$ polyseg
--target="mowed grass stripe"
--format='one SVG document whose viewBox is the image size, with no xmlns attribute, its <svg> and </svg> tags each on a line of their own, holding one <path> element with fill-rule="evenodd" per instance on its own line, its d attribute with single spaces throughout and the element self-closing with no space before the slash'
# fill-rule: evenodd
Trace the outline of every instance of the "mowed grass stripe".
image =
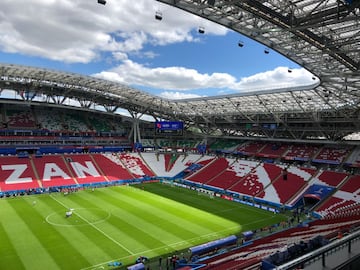
<svg viewBox="0 0 360 270">
<path fill-rule="evenodd" d="M 237 207 L 242 208 L 242 205 L 235 205 L 231 202 L 226 200 L 221 199 L 215 196 L 211 200 L 209 195 L 204 193 L 198 192 L 193 190 L 175 186 L 171 186 L 167 184 L 155 183 L 150 185 L 146 185 L 146 190 L 158 195 L 163 196 L 187 205 L 191 205 L 196 208 L 200 207 L 208 212 L 213 213 L 220 211 L 220 212 L 231 208 Z M 215 201 L 215 203 L 205 203 L 210 201 Z"/>
<path fill-rule="evenodd" d="M 77 208 L 82 208 L 86 207 L 90 208 L 101 207 L 111 212 L 111 217 L 102 223 L 96 224 L 96 226 L 100 228 L 107 233 L 112 235 L 113 238 L 124 243 L 129 243 L 128 249 L 132 251 L 131 254 L 136 252 L 131 250 L 139 247 L 148 248 L 143 244 L 143 240 L 141 236 L 144 231 L 137 231 L 133 224 L 127 222 L 127 218 L 125 215 L 121 218 L 117 218 L 113 212 L 120 206 L 111 204 L 109 205 L 104 201 L 96 199 L 99 194 L 90 196 L 89 198 L 86 198 L 86 191 L 81 193 L 81 197 L 76 194 L 72 194 L 69 196 L 63 198 L 64 202 L 72 207 Z M 130 254 L 128 253 L 124 254 L 118 253 L 119 255 L 124 257 Z"/>
<path fill-rule="evenodd" d="M 199 193 L 193 190 L 187 189 L 181 188 L 183 187 L 170 186 L 166 184 L 155 183 L 144 187 L 150 192 L 156 194 L 165 198 L 170 198 L 170 200 L 175 200 L 179 203 L 187 205 L 191 205 L 192 207 L 197 208 L 209 213 L 219 215 L 227 219 L 237 222 L 241 220 L 241 216 L 234 216 L 233 213 L 236 212 L 240 213 L 247 206 L 240 204 L 235 204 L 233 202 L 216 197 L 210 200 L 210 196 L 203 193 Z"/>
<path fill-rule="evenodd" d="M 182 206 L 182 205 L 193 208 L 197 210 L 201 210 L 203 212 L 208 212 L 213 215 L 215 212 L 213 208 L 217 205 L 217 201 L 215 204 L 214 200 L 210 200 L 208 196 L 196 196 L 196 193 L 192 192 L 189 195 L 188 190 L 181 188 L 175 187 L 171 187 L 166 185 L 154 183 L 150 185 L 145 185 L 145 192 L 149 192 L 154 195 L 149 198 L 148 203 L 152 203 L 152 201 L 162 201 L 162 205 L 167 206 L 168 204 L 173 205 L 174 200 L 178 205 Z M 139 190 L 139 188 L 134 185 L 133 189 Z M 154 192 L 158 187 L 161 191 Z M 139 192 L 141 197 L 142 192 Z M 153 185 L 156 187 L 154 189 Z M 234 208 L 234 206 L 231 207 Z M 224 211 L 224 209 L 221 210 Z"/>
<path fill-rule="evenodd" d="M 197 196 L 195 191 L 186 189 L 179 187 L 171 187 L 168 185 L 157 183 L 149 185 L 145 185 L 145 189 L 151 192 L 177 201 L 181 203 L 189 204 L 193 207 L 201 209 L 210 214 L 214 214 L 235 222 L 241 225 L 242 231 L 257 228 L 261 228 L 267 225 L 282 221 L 287 219 L 283 214 L 274 214 L 265 210 L 241 204 L 215 197 L 211 200 L 207 195 L 202 194 Z M 250 224 L 249 228 L 246 224 Z M 255 219 L 258 222 L 254 222 Z"/>
<path fill-rule="evenodd" d="M 116 260 L 116 261 L 121 260 L 125 264 L 133 264 L 135 260 L 133 255 L 130 255 L 118 246 L 111 242 L 102 234 L 94 234 L 92 226 L 87 225 L 78 227 L 77 226 L 70 228 L 61 228 L 65 230 L 78 229 L 93 239 L 96 243 L 96 247 L 93 245 L 88 243 L 82 246 L 81 251 L 85 252 L 86 256 L 92 257 L 92 263 L 89 265 L 85 265 L 81 268 L 92 269 L 95 265 L 103 267 L 107 267 L 107 263 Z M 85 192 L 80 192 L 75 194 L 71 194 L 65 197 L 61 194 L 53 194 L 50 196 L 56 196 L 56 198 L 60 200 L 64 200 L 71 205 L 76 208 L 85 208 L 79 204 L 75 202 L 85 194 Z M 110 257 L 100 256 L 101 252 L 97 252 L 98 246 L 110 253 Z M 113 232 L 106 230 L 113 238 L 120 231 L 117 229 Z M 91 209 L 96 209 L 93 204 L 88 201 L 85 206 Z M 60 206 L 60 204 L 49 197 L 50 200 Z M 109 219 L 108 219 L 102 223 L 106 224 Z M 100 223 L 95 225 L 98 227 Z M 61 208 L 64 209 L 62 205 L 61 204 Z M 70 197 L 73 200 L 69 200 Z M 71 217 L 75 219 L 75 216 Z M 141 253 L 136 255 L 142 255 Z M 76 238 L 73 239 L 76 241 Z M 75 208 L 75 212 L 77 211 Z"/>
<path fill-rule="evenodd" d="M 189 190 L 162 184 L 146 184 L 137 186 L 119 186 L 100 189 L 79 191 L 68 196 L 61 194 L 54 193 L 50 195 L 28 196 L 0 200 L 0 206 L 3 201 L 5 206 L 11 202 L 13 207 L 20 207 L 23 211 L 16 211 L 11 207 L 0 207 L 0 219 L 3 224 L 4 233 L 0 232 L 1 241 L 5 233 L 9 239 L 3 242 L 11 242 L 13 246 L 9 251 L 14 254 L 8 259 L 20 262 L 18 269 L 49 269 L 92 269 L 96 266 L 107 268 L 107 263 L 115 260 L 120 261 L 125 265 L 133 264 L 138 256 L 142 255 L 150 258 L 220 238 L 226 235 L 235 234 L 245 228 L 253 229 L 255 225 L 261 227 L 272 224 L 282 215 L 276 215 L 221 199 L 211 199 L 207 196 L 198 196 L 196 192 Z M 68 241 L 73 248 L 63 252 L 55 259 L 47 253 L 58 252 L 56 247 L 47 248 L 43 246 L 68 245 Z M 92 224 L 92 226 L 74 215 L 69 219 L 65 219 L 65 211 L 69 208 L 73 208 Z M 37 236 L 42 229 L 50 237 L 55 238 L 50 241 Z M 34 220 L 30 222 L 31 227 L 38 227 L 35 234 L 25 223 L 29 220 L 28 216 Z M 49 215 L 54 218 L 53 226 L 44 221 Z M 131 254 L 109 239 L 114 239 L 131 252 Z M 77 264 L 78 254 L 82 254 L 84 261 Z M 76 219 L 83 225 L 79 226 L 73 226 Z M 27 202 L 25 206 L 21 203 L 12 203 L 18 201 Z M 53 230 L 57 232 L 61 237 L 54 236 Z M 36 205 L 32 205 L 33 199 L 38 201 Z M 24 248 L 26 244 L 31 244 L 29 249 Z M 98 210 L 103 209 L 109 216 Z M 59 265 L 59 260 L 64 260 L 63 264 Z M 54 195 L 58 202 L 50 197 Z M 73 255 L 73 249 L 79 253 Z M 96 222 L 106 216 L 103 221 Z M 33 210 L 39 213 L 34 215 Z M 106 234 L 100 233 L 99 229 Z"/>
<path fill-rule="evenodd" d="M 27 270 L 50 269 L 60 269 L 60 267 L 52 256 L 47 248 L 47 242 L 43 237 L 39 238 L 33 232 L 27 223 L 32 223 L 36 222 L 37 215 L 33 215 L 34 210 L 30 210 L 24 213 L 19 213 L 18 208 L 22 208 L 23 200 L 5 200 L 1 213 L 1 219 L 6 221 L 3 226 L 10 240 L 13 244 L 13 246 L 19 256 L 19 260 L 25 265 Z M 48 231 L 39 224 L 35 224 L 36 227 L 42 229 L 44 234 Z"/>
<path fill-rule="evenodd" d="M 173 224 L 181 224 L 183 230 L 188 230 L 189 232 L 196 233 L 196 235 L 207 234 L 223 230 L 227 227 L 232 227 L 236 226 L 236 223 L 232 223 L 224 219 L 222 219 L 211 214 L 188 205 L 182 204 L 172 200 L 162 198 L 155 194 L 133 188 L 131 193 L 129 193 L 129 188 L 126 193 L 121 193 L 121 187 L 117 187 L 116 189 L 111 189 L 110 192 L 117 192 L 124 202 L 132 203 L 141 209 L 139 210 L 154 213 L 155 219 L 161 220 L 162 216 L 165 221 L 169 221 Z M 136 198 L 133 197 L 135 193 Z M 191 239 L 193 236 L 189 236 Z"/>
<path fill-rule="evenodd" d="M 140 191 L 136 192 L 137 198 L 136 200 L 142 201 L 144 207 L 151 208 L 156 205 L 157 211 L 160 215 L 164 213 L 173 214 L 172 217 L 168 217 L 175 223 L 181 222 L 183 224 L 187 227 L 192 229 L 192 231 L 201 232 L 202 230 L 202 234 L 207 234 L 218 231 L 223 231 L 230 227 L 236 227 L 237 223 L 230 220 L 214 214 L 192 206 L 190 203 L 190 205 L 179 203 L 178 201 L 165 198 L 153 193 L 141 190 L 142 189 L 132 188 L 132 190 Z M 205 204 L 213 204 L 209 202 L 209 198 L 203 198 L 202 203 Z M 116 192 L 122 191 L 117 186 Z M 128 193 L 129 189 L 124 193 L 125 197 Z M 130 193 L 128 199 L 133 200 Z M 178 191 L 177 196 L 182 196 Z M 169 190 L 173 189 L 168 187 L 168 191 Z M 148 188 L 149 184 L 145 186 Z M 192 196 L 194 197 L 194 193 Z M 162 211 L 161 213 L 160 208 Z"/>
<path fill-rule="evenodd" d="M 199 234 L 191 230 L 191 228 L 187 228 L 180 223 L 176 223 L 172 220 L 173 215 L 169 215 L 166 213 L 158 214 L 159 209 L 146 207 L 139 203 L 135 203 L 139 205 L 136 208 L 132 207 L 132 204 L 127 203 L 128 199 L 123 196 L 122 197 L 123 200 L 119 200 L 119 196 L 116 194 L 113 195 L 104 195 L 106 198 L 106 200 L 112 197 L 111 199 L 117 199 L 124 209 L 130 208 L 131 215 L 136 214 L 135 217 L 140 217 L 143 221 L 143 225 L 141 225 L 142 230 L 146 229 L 145 230 L 155 236 L 160 238 L 163 244 L 165 250 L 173 250 L 180 249 L 175 245 L 180 245 L 183 247 L 189 246 L 191 243 L 187 239 L 199 238 Z M 139 223 L 135 218 L 134 222 L 137 224 Z M 121 217 L 123 214 L 118 211 Z"/>
<path fill-rule="evenodd" d="M 172 251 L 181 249 L 186 248 L 195 244 L 206 242 L 207 237 L 212 239 L 217 238 L 213 231 L 209 235 L 200 234 L 196 234 L 192 233 L 193 238 L 185 237 L 180 233 L 181 237 L 179 241 L 175 242 L 166 240 L 164 233 L 159 234 L 162 240 L 168 242 L 163 246 L 157 247 L 147 250 L 143 250 L 143 254 L 155 256 Z M 96 201 L 100 198 L 103 199 L 103 197 L 109 200 L 113 203 L 113 200 L 119 200 L 122 196 L 124 200 L 126 197 L 116 193 L 114 197 L 108 194 L 112 190 L 106 189 L 106 193 L 104 189 L 98 190 L 94 192 L 97 193 L 96 198 L 92 198 L 93 194 L 88 192 L 91 200 L 98 204 L 104 205 L 102 201 Z M 144 210 L 142 206 L 134 209 L 131 204 L 132 211 L 139 215 L 143 218 L 146 215 L 148 215 L 148 212 Z M 119 207 L 123 209 L 129 208 L 123 201 L 119 201 L 122 204 L 116 203 L 118 211 L 119 211 Z M 174 223 L 170 223 L 168 227 L 166 228 L 166 232 L 173 231 Z M 151 228 L 147 226 L 141 226 L 147 229 L 147 232 L 151 232 Z M 131 191 L 136 193 L 132 196 L 137 196 L 137 190 L 133 189 Z M 124 214 L 121 214 L 122 219 L 124 218 Z M 153 195 L 150 193 L 145 193 L 151 196 Z M 153 212 L 150 212 L 150 215 L 153 215 Z M 120 188 L 128 188 L 126 187 L 117 187 Z M 105 194 L 101 194 L 103 190 Z M 140 222 L 136 222 L 137 225 Z"/>
<path fill-rule="evenodd" d="M 103 241 L 99 241 L 97 237 L 93 235 L 93 229 L 88 226 L 65 226 L 48 224 L 56 230 L 65 238 L 72 243 L 75 248 L 86 258 L 90 265 L 98 263 L 99 261 L 110 260 L 118 255 L 117 249 L 111 248 L 109 250 L 109 243 L 103 243 Z M 47 218 L 51 220 L 51 215 L 59 213 L 63 219 L 66 219 L 64 215 L 64 207 L 57 202 L 53 200 L 50 196 L 44 196 L 38 200 L 35 206 L 39 212 L 43 213 L 44 220 Z M 29 201 L 31 198 L 29 196 Z"/>
<path fill-rule="evenodd" d="M 47 222 L 43 222 L 44 218 L 40 209 L 29 204 L 26 200 L 21 200 L 23 201 L 19 201 L 20 206 L 15 208 L 19 216 L 23 216 L 27 213 L 31 212 L 31 217 L 26 220 L 27 225 L 34 235 L 38 238 L 41 243 L 44 243 L 44 247 L 47 251 L 53 258 L 55 262 L 59 265 L 60 269 L 66 269 L 71 265 L 71 269 L 76 269 L 80 267 L 85 264 L 89 264 L 87 258 L 82 255 L 77 248 L 73 246 L 74 241 L 65 237 L 56 230 L 53 226 L 48 226 Z M 64 260 L 64 254 L 68 254 L 67 260 Z M 71 260 L 71 264 L 69 265 L 69 260 Z"/>
<path fill-rule="evenodd" d="M 140 233 L 136 232 L 136 236 L 143 242 L 135 246 L 140 248 L 135 250 L 141 252 L 144 254 L 154 256 L 160 255 L 162 253 L 169 252 L 169 250 L 176 250 L 190 246 L 189 242 L 184 238 L 177 242 L 171 242 L 166 244 L 159 247 L 155 247 L 151 245 L 147 245 L 147 249 L 145 248 L 143 243 L 151 243 Z M 94 193 L 87 191 L 81 193 L 81 197 L 78 198 L 80 199 L 87 195 L 89 196 L 89 200 L 84 203 L 90 207 L 93 207 L 92 202 L 96 205 L 101 205 L 106 208 L 111 209 L 112 205 L 107 205 L 102 201 L 97 201 L 101 198 L 100 191 L 104 191 L 104 197 L 107 198 L 112 197 L 108 195 L 109 189 L 98 189 Z M 125 224 L 121 226 L 121 230 L 129 231 L 128 227 L 130 226 L 129 234 L 133 233 L 133 225 Z M 120 220 L 116 220 L 116 224 L 120 224 L 125 221 L 123 219 L 125 218 L 124 214 L 120 214 Z M 191 239 L 191 242 L 195 241 L 197 243 L 206 241 L 200 237 L 196 237 L 195 239 Z M 78 200 L 77 194 L 73 194 L 70 196 L 66 197 L 66 199 L 70 199 Z M 119 205 L 118 203 L 115 203 L 116 206 L 115 209 L 122 208 L 127 208 L 123 205 Z M 148 234 L 150 230 L 145 226 L 140 226 L 144 228 Z M 172 228 L 168 226 L 167 230 L 172 230 Z M 161 234 L 161 239 L 165 238 Z M 128 244 L 133 244 L 133 241 Z M 112 201 L 111 200 L 111 204 L 114 204 Z M 137 225 L 140 222 L 136 222 Z M 211 237 L 214 238 L 214 235 Z M 116 196 L 117 198 L 120 196 Z"/>
<path fill-rule="evenodd" d="M 129 248 L 133 253 L 137 253 L 141 251 L 145 251 L 153 249 L 155 247 L 162 246 L 165 244 L 149 232 L 150 228 L 144 226 L 144 220 L 135 216 L 124 208 L 119 209 L 120 205 L 118 205 L 116 201 L 111 200 L 110 196 L 106 196 L 100 200 L 99 197 L 99 193 L 86 197 L 86 192 L 81 194 L 81 196 L 76 196 L 76 194 L 71 194 L 75 196 L 68 196 L 67 199 L 71 201 L 72 205 L 76 205 L 80 207 L 85 207 L 87 206 L 91 208 L 100 205 L 104 208 L 111 211 L 112 215 L 105 223 L 100 223 L 95 225 L 113 236 L 116 239 Z M 108 201 L 104 200 L 105 197 Z"/>
<path fill-rule="evenodd" d="M 208 218 L 215 219 L 219 219 L 218 223 L 222 223 L 222 227 L 213 228 L 213 230 L 209 229 L 211 222 L 203 222 L 201 227 L 193 223 L 191 219 L 197 218 L 202 215 L 208 216 L 207 213 L 182 204 L 179 205 L 176 201 L 171 202 L 167 201 L 168 207 L 164 207 L 164 202 L 156 194 L 156 198 L 161 202 L 157 203 L 155 198 L 150 202 L 144 203 L 139 200 L 138 192 L 143 194 L 143 196 L 153 197 L 155 194 L 138 190 L 133 188 L 119 187 L 115 187 L 105 194 L 114 191 L 116 192 L 116 198 L 122 200 L 122 204 L 127 208 L 127 202 L 129 202 L 134 211 L 138 212 L 142 217 L 146 216 L 146 213 L 151 213 L 149 217 L 151 222 L 157 225 L 162 218 L 167 220 L 165 231 L 170 231 L 183 239 L 182 247 L 184 247 L 214 239 L 224 235 L 228 235 L 231 233 L 239 230 L 238 224 L 228 221 L 212 215 Z M 195 214 L 187 214 L 183 216 L 177 216 L 179 211 L 172 211 L 178 208 L 182 208 L 184 212 L 189 213 L 195 210 Z M 128 195 L 122 192 L 121 188 L 125 188 Z M 133 205 L 138 205 L 140 209 L 136 210 Z M 169 206 L 172 202 L 174 205 L 171 209 Z M 131 195 L 135 196 L 137 198 L 132 200 Z"/>
<path fill-rule="evenodd" d="M 90 222 L 86 217 L 82 216 L 82 214 L 77 213 L 76 208 L 80 209 L 82 208 L 80 204 L 78 204 L 78 201 L 81 200 L 81 197 L 74 194 L 71 198 L 76 198 L 76 202 L 74 202 L 74 201 L 70 203 L 68 198 L 71 196 L 66 197 L 67 201 L 58 196 L 51 196 L 52 198 L 67 209 L 74 208 L 75 210 L 73 215 L 76 216 L 86 223 L 85 224 L 92 228 L 94 232 L 103 236 L 103 239 L 106 239 L 106 241 L 111 242 L 117 246 L 117 250 L 120 252 L 126 252 L 127 255 L 130 254 L 134 253 L 122 244 L 110 234 Z M 86 203 L 86 206 L 91 207 L 91 205 L 90 201 Z M 76 207 L 76 206 L 80 206 L 81 207 Z"/>
<path fill-rule="evenodd" d="M 137 194 L 128 195 L 120 194 L 114 190 L 109 190 L 105 196 L 102 196 L 102 199 L 105 200 L 117 201 L 117 203 L 121 209 L 117 208 L 116 211 L 123 215 L 119 210 L 125 209 L 131 216 L 135 224 L 139 224 L 139 218 L 142 219 L 142 227 L 147 228 L 145 229 L 151 231 L 155 235 L 161 235 L 163 239 L 167 239 L 167 243 L 162 243 L 165 244 L 182 241 L 186 238 L 190 238 L 198 236 L 194 231 L 188 229 L 183 225 L 182 221 L 184 220 L 179 220 L 179 222 L 174 222 L 174 215 L 166 211 L 162 211 L 158 208 L 158 204 L 149 205 L 143 202 L 138 198 L 137 199 Z M 148 192 L 148 196 L 150 195 Z M 134 195 L 136 198 L 134 199 Z"/>
<path fill-rule="evenodd" d="M 0 225 L 0 269 L 18 269 L 16 270 L 26 269 L 25 265 L 22 262 L 8 235 L 4 229 L 4 228 L 1 222 Z M 0 207 L 3 211 L 3 208 L 1 204 Z"/>
</svg>

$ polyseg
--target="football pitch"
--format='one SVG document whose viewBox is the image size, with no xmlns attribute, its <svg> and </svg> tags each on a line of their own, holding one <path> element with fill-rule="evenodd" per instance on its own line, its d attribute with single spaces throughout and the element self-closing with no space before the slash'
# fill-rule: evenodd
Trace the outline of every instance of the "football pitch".
<svg viewBox="0 0 360 270">
<path fill-rule="evenodd" d="M 119 186 L 80 191 L 67 195 L 57 193 L 0 199 L 0 269 L 53 269 L 79 270 L 108 269 L 111 262 L 121 262 L 122 267 L 133 264 L 138 257 L 144 256 L 150 259 L 187 250 L 190 247 L 234 234 L 238 235 L 243 231 L 260 228 L 286 220 L 285 216 L 225 200 L 197 194 L 195 191 L 158 183 L 135 186 Z M 67 211 L 73 211 L 70 217 L 65 216 Z"/>
</svg>

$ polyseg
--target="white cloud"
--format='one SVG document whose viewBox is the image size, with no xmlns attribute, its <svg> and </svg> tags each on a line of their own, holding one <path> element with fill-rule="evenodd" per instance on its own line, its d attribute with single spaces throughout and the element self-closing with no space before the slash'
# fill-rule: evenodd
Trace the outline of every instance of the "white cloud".
<svg viewBox="0 0 360 270">
<path fill-rule="evenodd" d="M 182 99 L 197 98 L 202 97 L 202 96 L 195 94 L 179 92 L 165 91 L 161 93 L 160 92 L 159 96 L 168 99 Z"/>
<path fill-rule="evenodd" d="M 88 63 L 97 59 L 101 52 L 120 52 L 125 53 L 138 51 L 143 49 L 145 43 L 161 45 L 185 41 L 193 41 L 195 37 L 191 36 L 191 30 L 201 24 L 209 26 L 209 33 L 224 35 L 228 31 L 223 27 L 190 14 L 155 1 L 141 0 L 134 1 L 130 0 L 108 1 L 105 6 L 97 4 L 95 0 L 27 0 L 25 5 L 24 0 L 3 0 L 1 4 L 0 17 L 0 50 L 12 53 L 18 53 L 71 63 Z M 163 10 L 163 21 L 159 22 L 153 18 L 157 9 Z"/>
<path fill-rule="evenodd" d="M 128 59 L 128 58 L 127 54 L 119 51 L 117 52 L 113 52 L 112 54 L 114 59 L 118 61 L 123 61 L 127 59 Z"/>
<path fill-rule="evenodd" d="M 292 86 L 307 85 L 311 85 L 315 83 L 314 79 L 312 74 L 306 70 L 302 68 L 294 69 L 290 69 L 287 67 L 278 67 L 273 70 L 268 71 L 255 74 L 251 76 L 242 78 L 239 82 L 234 85 L 234 89 L 244 91 L 248 91 L 269 89 L 287 87 Z"/>
<path fill-rule="evenodd" d="M 145 86 L 162 89 L 175 90 L 179 90 L 183 91 L 185 90 L 202 89 L 210 87 L 215 88 L 223 88 L 236 83 L 236 79 L 231 75 L 224 73 L 201 74 L 197 70 L 180 67 L 166 67 L 150 68 L 138 63 L 136 63 L 128 59 L 126 60 L 120 65 L 110 70 L 101 72 L 93 75 L 96 77 L 128 84 Z"/>
<path fill-rule="evenodd" d="M 273 70 L 260 73 L 238 80 L 232 75 L 225 73 L 220 73 L 204 74 L 200 73 L 196 70 L 182 67 L 161 67 L 151 68 L 127 59 L 116 67 L 93 75 L 96 77 L 131 85 L 142 86 L 167 90 L 182 91 L 186 91 L 198 89 L 219 89 L 218 93 L 229 92 L 229 89 L 235 92 L 241 92 L 279 88 L 293 86 L 314 84 L 311 73 L 303 69 L 293 69 L 289 73 L 287 67 L 279 67 Z M 161 96 L 168 97 L 175 94 L 168 95 L 171 92 L 164 92 Z"/>
<path fill-rule="evenodd" d="M 348 135 L 343 138 L 346 140 L 360 140 L 360 134 L 358 131 L 357 133 L 355 132 L 353 133 Z"/>
<path fill-rule="evenodd" d="M 144 52 L 140 55 L 138 56 L 143 57 L 150 59 L 152 59 L 158 56 L 158 54 L 152 51 L 146 51 Z"/>
<path fill-rule="evenodd" d="M 293 85 L 314 83 L 311 75 L 303 69 L 295 69 L 289 74 L 286 67 L 281 67 L 245 78 L 237 79 L 232 74 L 215 72 L 211 73 L 202 73 L 197 70 L 178 66 L 152 67 L 130 60 L 130 56 L 151 59 L 158 56 L 155 52 L 148 50 L 145 46 L 149 44 L 162 46 L 180 42 L 196 42 L 198 37 L 191 31 L 203 25 L 207 34 L 224 35 L 229 31 L 224 27 L 156 1 L 140 0 L 109 0 L 105 6 L 96 4 L 96 0 L 27 0 L 25 5 L 23 0 L 3 0 L 0 12 L 0 51 L 40 57 L 68 63 L 88 63 L 99 59 L 103 52 L 109 52 L 109 57 L 104 59 L 108 64 L 121 63 L 115 67 L 105 70 L 93 75 L 97 77 L 131 85 L 153 88 L 162 90 L 161 97 L 180 98 L 199 97 L 198 94 L 188 93 L 192 90 L 200 89 L 209 94 L 205 89 L 218 89 L 218 93 L 231 93 Z M 161 10 L 163 17 L 162 21 L 155 20 L 154 15 L 157 10 Z"/>
</svg>

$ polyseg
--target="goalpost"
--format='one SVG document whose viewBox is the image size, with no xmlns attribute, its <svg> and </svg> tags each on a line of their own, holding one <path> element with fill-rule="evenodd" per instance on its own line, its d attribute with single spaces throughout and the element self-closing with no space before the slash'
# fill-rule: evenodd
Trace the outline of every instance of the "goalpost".
<svg viewBox="0 0 360 270">
<path fill-rule="evenodd" d="M 198 188 L 197 190 L 199 197 L 200 195 L 204 196 L 208 196 L 211 199 L 213 199 L 215 194 L 215 192 L 207 190 L 208 189 Z"/>
</svg>

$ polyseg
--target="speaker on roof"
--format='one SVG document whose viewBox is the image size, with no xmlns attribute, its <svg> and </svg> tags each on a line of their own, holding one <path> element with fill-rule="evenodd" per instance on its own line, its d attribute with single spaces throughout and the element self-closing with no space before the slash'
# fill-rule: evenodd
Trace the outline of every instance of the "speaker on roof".
<svg viewBox="0 0 360 270">
<path fill-rule="evenodd" d="M 98 3 L 104 5 L 106 4 L 106 0 L 98 0 Z"/>
</svg>

